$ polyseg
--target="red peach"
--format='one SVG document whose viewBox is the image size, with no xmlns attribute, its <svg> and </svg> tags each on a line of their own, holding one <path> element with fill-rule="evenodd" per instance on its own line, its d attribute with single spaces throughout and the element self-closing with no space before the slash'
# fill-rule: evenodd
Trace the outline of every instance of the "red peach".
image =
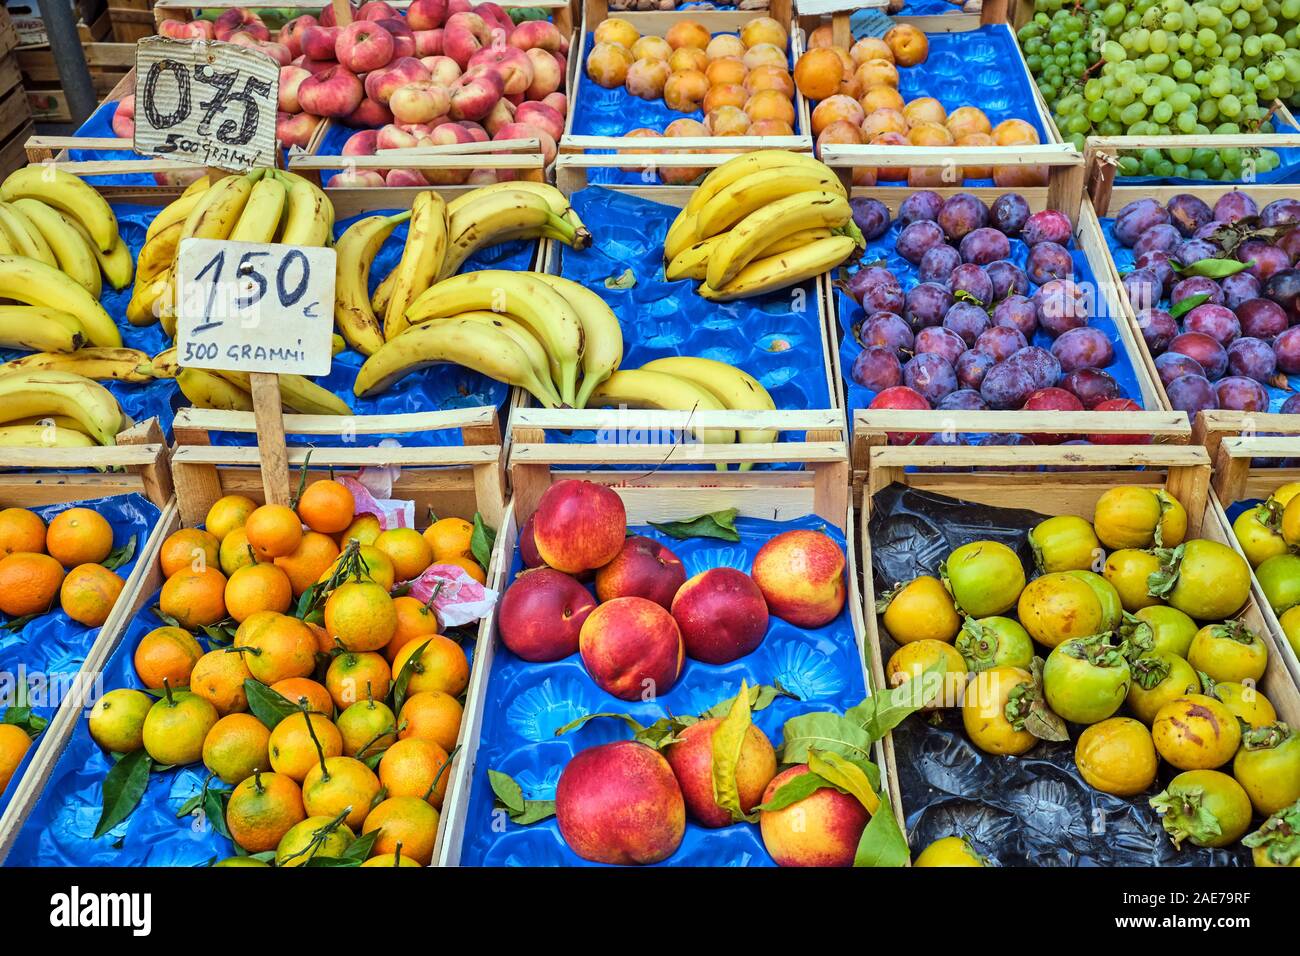
<svg viewBox="0 0 1300 956">
<path fill-rule="evenodd" d="M 556 25 L 544 20 L 533 20 L 520 23 L 511 34 L 508 41 L 511 46 L 524 50 L 533 49 L 541 49 L 555 54 L 562 50 L 563 37 Z"/>
<path fill-rule="evenodd" d="M 363 99 L 357 109 L 340 120 L 344 125 L 355 128 L 367 128 L 376 129 L 394 121 L 394 116 L 387 106 L 367 97 Z"/>
<path fill-rule="evenodd" d="M 414 31 L 425 31 L 440 28 L 446 20 L 448 9 L 447 0 L 413 0 L 406 12 L 406 20 Z"/>
<path fill-rule="evenodd" d="M 630 596 L 645 598 L 669 610 L 675 596 L 687 577 L 680 559 L 666 546 L 645 536 L 635 535 L 626 538 L 618 555 L 596 572 L 595 585 L 597 595 L 601 601 Z"/>
<path fill-rule="evenodd" d="M 509 46 L 493 46 L 477 51 L 469 60 L 469 67 L 485 64 L 494 67 L 502 78 L 505 95 L 514 95 L 523 93 L 528 90 L 533 81 L 533 68 L 530 60 L 525 52 Z"/>
<path fill-rule="evenodd" d="M 158 25 L 158 35 L 174 39 L 190 39 L 189 26 L 189 22 L 169 18 L 161 21 Z"/>
<path fill-rule="evenodd" d="M 265 27 L 260 18 L 254 11 L 240 8 L 229 8 L 217 17 L 214 26 L 216 38 L 224 41 L 237 30 L 243 28 L 254 28 L 260 25 L 264 31 Z M 269 37 L 261 37 L 265 39 Z"/>
<path fill-rule="evenodd" d="M 520 574 L 502 596 L 498 611 L 498 625 L 502 642 L 516 655 L 530 662 L 546 662 L 559 660 L 576 652 L 579 646 L 579 634 L 584 623 L 597 605 L 589 592 L 572 577 L 549 568 L 540 568 Z"/>
<path fill-rule="evenodd" d="M 555 92 L 547 95 L 541 99 L 541 102 L 549 106 L 562 116 L 567 116 L 567 97 L 564 93 Z"/>
<path fill-rule="evenodd" d="M 765 848 L 779 866 L 849 867 L 853 864 L 857 848 L 870 815 L 857 799 L 833 787 L 823 787 L 784 809 L 760 811 L 760 829 Z M 779 789 L 792 779 L 809 772 L 807 764 L 798 764 L 787 769 L 772 779 L 763 795 L 763 802 L 769 801 Z"/>
<path fill-rule="evenodd" d="M 549 566 L 568 573 L 578 573 L 599 568 L 614 559 L 620 553 L 626 534 L 626 512 L 621 498 L 608 487 L 584 480 L 566 479 L 553 483 L 542 495 L 534 516 L 534 537 L 538 552 Z"/>
<path fill-rule="evenodd" d="M 485 0 L 474 5 L 474 12 L 480 15 L 490 26 L 501 30 L 503 34 L 501 38 L 502 43 L 512 33 L 515 27 L 514 23 L 503 7 L 491 0 Z"/>
<path fill-rule="evenodd" d="M 716 567 L 697 574 L 683 584 L 672 601 L 671 612 L 679 627 L 688 656 L 706 663 L 725 664 L 749 654 L 763 642 L 768 624 L 768 609 L 761 591 L 749 575 L 730 567 Z"/>
<path fill-rule="evenodd" d="M 466 67 L 471 56 L 491 42 L 491 30 L 481 16 L 475 13 L 456 13 L 449 18 L 444 28 L 443 41 L 444 53 L 454 59 L 462 68 Z"/>
<path fill-rule="evenodd" d="M 682 791 L 689 815 L 704 827 L 715 828 L 727 826 L 734 822 L 729 811 L 720 806 L 715 799 L 713 783 L 713 736 L 723 720 L 713 717 L 688 726 L 664 752 Z M 776 774 L 777 762 L 773 746 L 764 733 L 752 723 L 746 730 L 735 772 L 740 808 L 748 814 L 760 803 L 765 789 Z"/>
<path fill-rule="evenodd" d="M 599 688 L 622 700 L 650 700 L 668 692 L 680 676 L 685 653 L 678 625 L 667 611 L 652 601 L 638 597 L 620 597 L 600 604 L 589 615 L 581 628 L 579 648 L 585 668 Z"/>
<path fill-rule="evenodd" d="M 417 59 L 405 57 L 394 60 L 385 67 L 368 74 L 364 83 L 365 93 L 369 98 L 387 106 L 393 91 L 408 83 L 433 80 L 428 69 Z"/>
<path fill-rule="evenodd" d="M 437 124 L 426 139 L 428 145 L 447 145 L 462 144 L 474 142 L 474 138 L 468 129 L 457 122 L 451 121 L 442 121 Z M 420 145 L 427 145 L 423 141 Z"/>
<path fill-rule="evenodd" d="M 487 116 L 482 118 L 482 126 L 489 137 L 495 136 L 498 131 L 507 125 L 514 122 L 516 109 L 509 100 L 502 98 L 495 104 Z"/>
<path fill-rule="evenodd" d="M 564 73 L 557 58 L 547 51 L 533 48 L 525 51 L 533 68 L 533 80 L 526 92 L 528 99 L 539 100 L 560 90 L 564 83 Z"/>
<path fill-rule="evenodd" d="M 623 865 L 657 863 L 673 855 L 685 834 L 685 804 L 677 781 L 665 757 L 646 745 L 624 740 L 589 748 L 575 755 L 565 767 L 557 784 L 555 806 L 557 822 L 564 841 L 578 856 L 594 862 Z"/>
<path fill-rule="evenodd" d="M 325 26 L 333 26 L 337 25 L 335 14 L 332 3 L 326 3 L 322 9 L 319 19 L 320 23 Z M 349 3 L 348 6 L 351 12 L 353 21 L 357 15 L 358 9 L 355 4 Z"/>
<path fill-rule="evenodd" d="M 281 67 L 289 65 L 293 57 L 289 49 L 286 45 L 276 42 L 258 42 L 256 48 L 267 54 L 272 59 Z"/>
<path fill-rule="evenodd" d="M 215 25 L 212 21 L 202 20 L 192 21 L 188 24 L 188 38 L 195 39 L 210 40 L 215 39 Z"/>
<path fill-rule="evenodd" d="M 477 120 L 487 115 L 504 93 L 504 86 L 501 76 L 492 67 L 481 65 L 466 71 L 450 88 L 450 107 L 449 114 L 455 119 L 468 119 Z"/>
<path fill-rule="evenodd" d="M 135 94 L 128 94 L 118 101 L 111 123 L 111 127 L 116 138 L 132 139 L 134 135 Z"/>
<path fill-rule="evenodd" d="M 454 121 L 460 126 L 468 131 L 471 137 L 474 142 L 490 142 L 491 136 L 483 126 L 476 122 L 468 120 Z M 493 180 L 495 182 L 495 174 Z"/>
<path fill-rule="evenodd" d="M 352 113 L 360 105 L 364 92 L 360 78 L 341 66 L 336 66 L 303 81 L 298 90 L 299 101 L 304 111 L 316 116 L 340 118 Z"/>
<path fill-rule="evenodd" d="M 413 148 L 418 145 L 418 140 L 416 135 L 394 124 L 390 124 L 377 131 L 376 149 L 404 149 Z"/>
<path fill-rule="evenodd" d="M 463 73 L 462 68 L 452 58 L 442 55 L 423 57 L 420 61 L 429 73 L 431 79 L 449 88 Z"/>
<path fill-rule="evenodd" d="M 397 10 L 384 0 L 368 0 L 357 10 L 356 20 L 363 21 L 376 21 L 400 16 Z"/>
<path fill-rule="evenodd" d="M 419 170 L 403 168 L 396 168 L 388 171 L 385 177 L 385 185 L 391 187 L 406 187 L 425 188 L 428 184 L 423 175 Z"/>
<path fill-rule="evenodd" d="M 396 120 L 403 123 L 426 123 L 447 113 L 450 105 L 450 97 L 447 89 L 430 81 L 418 81 L 401 86 L 391 95 L 388 106 Z"/>
<path fill-rule="evenodd" d="M 417 47 L 413 36 L 394 34 L 394 58 L 401 57 L 417 57 Z"/>
<path fill-rule="evenodd" d="M 827 624 L 837 616 L 845 603 L 845 557 L 839 546 L 825 534 L 809 530 L 791 530 L 778 535 L 764 544 L 755 557 L 751 574 L 773 614 L 799 627 L 814 628 Z"/>
<path fill-rule="evenodd" d="M 443 29 L 437 29 L 416 31 L 413 36 L 415 47 L 415 55 L 420 57 L 441 55 L 443 50 Z"/>
<path fill-rule="evenodd" d="M 352 134 L 341 149 L 341 155 L 348 156 L 367 156 L 376 154 L 378 130 L 364 129 Z"/>
<path fill-rule="evenodd" d="M 305 149 L 321 121 L 320 117 L 306 112 L 297 114 L 277 112 L 276 136 L 282 147 L 298 146 Z"/>
<path fill-rule="evenodd" d="M 336 41 L 336 56 L 341 65 L 354 73 L 364 73 L 384 67 L 393 59 L 395 46 L 393 35 L 381 26 L 363 19 L 357 21 L 342 29 Z"/>
<path fill-rule="evenodd" d="M 540 102 L 526 101 L 518 106 L 515 110 L 514 117 L 516 121 L 529 124 L 545 131 L 554 140 L 558 141 L 563 134 L 565 117 L 550 106 Z"/>
<path fill-rule="evenodd" d="M 309 26 L 318 25 L 318 20 L 313 14 L 303 14 L 289 21 L 281 28 L 278 34 L 279 41 L 288 47 L 295 58 L 302 54 L 302 33 Z"/>
<path fill-rule="evenodd" d="M 337 40 L 342 31 L 340 27 L 332 26 L 310 25 L 301 32 L 301 45 L 302 53 L 310 59 L 317 60 L 333 60 L 336 56 L 336 48 Z"/>
<path fill-rule="evenodd" d="M 548 166 L 555 160 L 558 150 L 558 145 L 546 130 L 532 124 L 515 121 L 501 126 L 493 134 L 493 139 L 503 141 L 515 139 L 526 139 L 536 137 L 540 142 L 540 147 L 543 154 L 544 164 Z"/>
</svg>

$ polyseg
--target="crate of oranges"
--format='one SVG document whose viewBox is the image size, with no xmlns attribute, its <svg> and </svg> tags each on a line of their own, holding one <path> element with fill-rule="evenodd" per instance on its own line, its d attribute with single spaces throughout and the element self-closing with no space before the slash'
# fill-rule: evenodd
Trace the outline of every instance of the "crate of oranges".
<svg viewBox="0 0 1300 956">
<path fill-rule="evenodd" d="M 171 493 L 165 446 L 156 421 L 150 420 L 120 434 L 115 448 L 6 448 L 3 463 L 8 468 L 0 485 L 0 672 L 9 677 L 0 691 L 0 812 L 29 786 L 27 769 L 35 759 L 52 718 L 65 698 L 77 699 L 91 686 L 102 648 L 118 634 L 137 597 L 147 564 L 143 558 L 155 545 Z M 121 469 L 116 473 L 84 470 L 90 466 Z"/>
<path fill-rule="evenodd" d="M 499 443 L 472 443 L 497 433 L 491 411 L 472 410 L 430 416 L 430 428 L 460 428 L 468 444 L 446 447 L 291 449 L 294 491 L 288 504 L 263 503 L 255 448 L 178 445 L 174 452 L 178 504 L 148 560 L 142 607 L 125 625 L 103 663 L 103 691 L 89 708 L 73 715 L 40 773 L 45 786 L 7 819 L 0 848 L 14 864 L 193 865 L 219 859 L 225 865 L 428 865 L 435 857 L 443 803 L 466 728 L 461 727 L 481 619 L 496 596 L 484 587 L 504 506 Z M 97 818 L 95 829 L 69 846 L 52 835 L 78 831 L 72 819 Z M 204 419 L 198 412 L 181 422 L 189 435 Z"/>
</svg>

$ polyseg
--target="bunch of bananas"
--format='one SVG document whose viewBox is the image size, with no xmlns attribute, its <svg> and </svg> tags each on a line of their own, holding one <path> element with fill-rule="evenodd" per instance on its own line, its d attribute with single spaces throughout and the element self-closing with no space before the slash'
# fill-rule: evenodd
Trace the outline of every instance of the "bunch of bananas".
<svg viewBox="0 0 1300 956">
<path fill-rule="evenodd" d="M 114 445 L 117 432 L 132 424 L 108 389 L 91 378 L 73 372 L 37 367 L 14 367 L 17 362 L 0 367 L 0 447 L 88 447 L 96 445 Z"/>
<path fill-rule="evenodd" d="M 251 385 L 248 373 L 182 368 L 176 362 L 176 348 L 170 348 L 153 357 L 143 369 L 153 377 L 175 379 L 182 394 L 196 407 L 236 411 L 252 411 Z M 283 409 L 301 414 L 326 415 L 349 415 L 352 411 L 345 402 L 327 389 L 300 375 L 281 373 L 278 378 Z M 333 350 L 335 355 L 342 350 L 343 341 L 336 337 Z"/>
<path fill-rule="evenodd" d="M 666 278 L 671 281 L 686 278 L 704 280 L 697 293 L 708 300 L 723 301 L 745 298 L 789 286 L 830 270 L 866 244 L 853 220 L 847 192 L 834 172 L 811 155 L 775 150 L 748 153 L 719 166 L 701 182 L 668 231 L 664 245 Z"/>
<path fill-rule="evenodd" d="M 212 239 L 318 247 L 330 244 L 334 218 L 333 205 L 320 188 L 296 174 L 274 169 L 257 169 L 242 175 L 222 177 L 214 181 L 202 176 L 156 216 L 146 231 L 146 241 L 137 259 L 135 284 L 126 317 L 133 325 L 146 326 L 160 320 L 167 335 L 175 335 L 175 273 L 180 242 L 188 238 Z"/>
</svg>

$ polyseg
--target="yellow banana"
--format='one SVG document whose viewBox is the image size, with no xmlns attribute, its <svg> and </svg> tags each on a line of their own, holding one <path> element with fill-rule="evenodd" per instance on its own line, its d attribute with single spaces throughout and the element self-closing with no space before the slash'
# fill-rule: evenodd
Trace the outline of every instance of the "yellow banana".
<svg viewBox="0 0 1300 956">
<path fill-rule="evenodd" d="M 699 241 L 682 252 L 665 267 L 665 278 L 670 281 L 682 279 L 705 280 L 709 255 L 725 237 L 724 233 Z M 801 231 L 777 239 L 770 245 L 763 248 L 757 255 L 763 257 L 797 249 L 807 244 L 834 235 L 829 228 L 820 227 Z"/>
<path fill-rule="evenodd" d="M 691 246 L 699 241 L 696 230 L 696 213 L 683 208 L 670 226 L 665 236 L 664 245 L 664 260 L 670 263 Z"/>
<path fill-rule="evenodd" d="M 176 378 L 180 369 L 176 360 L 177 349 L 173 347 L 161 352 L 150 359 L 148 363 L 149 374 L 155 378 Z"/>
<path fill-rule="evenodd" d="M 334 333 L 331 338 L 331 352 L 332 356 L 337 355 L 346 350 L 347 346 L 346 340 L 338 333 Z"/>
<path fill-rule="evenodd" d="M 708 391 L 691 381 L 663 372 L 636 369 L 617 371 L 594 390 L 588 407 L 611 407 L 618 408 L 710 411 L 725 410 L 725 406 Z M 702 432 L 702 441 L 713 444 L 729 444 L 735 441 L 735 430 L 707 429 Z"/>
<path fill-rule="evenodd" d="M 157 234 L 171 226 L 178 223 L 183 226 L 192 210 L 199 204 L 201 197 L 209 187 L 205 186 L 203 190 L 198 190 L 192 193 L 187 190 L 181 197 L 173 201 L 159 212 L 150 223 L 146 231 L 146 242 L 152 240 Z"/>
<path fill-rule="evenodd" d="M 187 185 L 182 192 L 180 198 L 184 198 L 203 193 L 211 184 L 211 178 L 209 174 L 204 173 Z"/>
<path fill-rule="evenodd" d="M 727 408 L 735 410 L 775 410 L 776 406 L 771 396 L 758 380 L 744 371 L 726 363 L 702 357 L 677 356 L 654 360 L 642 366 L 642 370 L 664 372 L 693 382 L 710 393 Z M 742 429 L 738 435 L 739 441 L 749 443 L 768 443 L 776 440 L 779 432 L 768 429 Z"/>
<path fill-rule="evenodd" d="M 52 423 L 48 425 L 36 424 L 0 424 L 0 447 L 95 447 L 97 443 L 94 439 L 78 429 L 64 428 Z"/>
<path fill-rule="evenodd" d="M 187 216 L 180 238 L 180 243 L 189 238 L 226 240 L 229 236 L 246 205 L 255 181 L 251 175 L 229 176 L 219 179 L 210 188 L 199 194 L 198 201 Z"/>
<path fill-rule="evenodd" d="M 376 316 L 382 315 L 386 312 L 387 306 L 396 278 L 396 273 L 394 269 L 380 282 L 371 298 L 371 308 Z"/>
<path fill-rule="evenodd" d="M 115 398 L 104 386 L 83 376 L 66 372 L 36 370 L 0 375 L 0 405 L 7 417 L 12 419 L 50 415 L 63 415 L 79 421 L 86 432 L 102 445 L 113 445 L 122 422 L 122 415 Z"/>
<path fill-rule="evenodd" d="M 446 258 L 439 273 L 440 279 L 455 275 L 466 260 L 477 250 L 513 239 L 547 237 L 577 248 L 586 248 L 591 238 L 585 227 L 581 231 L 565 218 L 553 212 L 546 199 L 536 192 L 520 189 L 508 189 L 489 193 L 462 206 L 455 215 L 448 215 L 448 237 Z"/>
<path fill-rule="evenodd" d="M 23 197 L 37 200 L 57 209 L 80 222 L 93 238 L 93 242 L 101 252 L 109 253 L 119 238 L 118 223 L 110 206 L 101 194 L 78 177 L 59 169 L 52 162 L 22 168 L 9 175 L 0 186 L 0 199 L 11 202 Z"/>
<path fill-rule="evenodd" d="M 563 401 L 572 407 L 575 403 L 577 373 L 583 346 L 583 327 L 577 315 L 566 299 L 531 273 L 496 270 L 482 270 L 445 279 L 430 287 L 411 305 L 406 319 L 413 324 L 432 318 L 450 316 L 461 312 L 484 310 L 507 313 L 521 322 L 546 346 L 550 360 L 557 366 L 556 384 Z"/>
<path fill-rule="evenodd" d="M 76 316 L 84 328 L 88 344 L 107 347 L 119 347 L 122 343 L 120 333 L 114 321 L 87 290 L 61 271 L 25 257 L 0 256 L 0 298 L 56 309 Z"/>
<path fill-rule="evenodd" d="M 536 380 L 546 393 L 552 405 L 557 408 L 563 404 L 551 380 L 548 359 L 545 349 L 529 329 L 506 314 L 487 311 L 474 311 L 461 313 L 447 319 L 435 319 L 430 321 L 439 322 L 459 320 L 478 322 L 495 326 L 510 336 L 525 353 L 536 375 Z"/>
<path fill-rule="evenodd" d="M 134 261 L 129 248 L 121 238 L 107 254 L 96 249 L 89 234 L 76 220 L 67 220 L 78 231 L 94 254 L 100 270 L 113 289 L 119 291 L 130 285 L 134 274 Z"/>
<path fill-rule="evenodd" d="M 278 179 L 264 177 L 253 185 L 248 201 L 229 237 L 233 241 L 260 243 L 270 243 L 274 241 L 281 219 L 281 213 L 286 203 L 287 192 L 285 187 Z"/>
<path fill-rule="evenodd" d="M 49 266 L 57 267 L 57 261 L 52 250 L 39 230 L 19 211 L 10 203 L 0 202 L 0 221 L 14 248 L 14 254 L 36 259 Z"/>
<path fill-rule="evenodd" d="M 332 236 L 333 210 L 332 204 L 322 191 L 301 177 L 293 176 L 287 194 L 288 212 L 279 242 L 286 245 L 317 247 L 327 246 Z"/>
<path fill-rule="evenodd" d="M 519 180 L 513 180 L 483 186 L 461 194 L 447 203 L 447 214 L 449 218 L 469 205 L 478 201 L 491 194 L 517 189 L 534 193 L 545 200 L 555 215 L 563 216 L 570 210 L 570 203 L 560 190 L 553 185 Z"/>
<path fill-rule="evenodd" d="M 362 365 L 353 388 L 356 395 L 364 397 L 382 392 L 403 377 L 433 364 L 447 362 L 461 365 L 508 384 L 526 389 L 545 407 L 555 407 L 546 388 L 539 380 L 525 352 L 506 332 L 489 324 L 468 320 L 451 319 L 446 321 L 436 321 L 413 327 L 385 344 Z"/>
<path fill-rule="evenodd" d="M 37 352 L 0 365 L 0 375 L 29 371 L 60 371 L 72 373 L 99 381 L 120 381 L 135 384 L 151 382 L 154 377 L 146 371 L 150 356 L 140 350 L 129 348 L 106 348 L 90 347 L 71 352 Z"/>
<path fill-rule="evenodd" d="M 66 429 L 79 432 L 87 437 L 92 437 L 85 430 L 85 426 L 80 422 L 67 416 L 47 414 L 43 416 L 29 416 L 8 421 L 0 422 L 0 425 L 9 426 L 16 426 L 29 425 L 50 428 Z M 129 427 L 126 423 L 126 416 L 124 416 L 123 428 Z"/>
<path fill-rule="evenodd" d="M 13 203 L 41 233 L 55 254 L 59 270 L 70 277 L 85 289 L 97 300 L 102 290 L 101 273 L 92 242 L 88 242 L 75 227 L 70 219 L 56 209 L 36 200 L 21 198 Z"/>
<path fill-rule="evenodd" d="M 712 301 L 726 301 L 753 296 L 792 285 L 825 272 L 844 261 L 859 245 L 852 236 L 834 235 L 796 250 L 755 260 L 742 268 L 731 281 L 718 290 L 707 284 L 697 287 L 697 295 Z"/>
<path fill-rule="evenodd" d="M 851 220 L 851 210 L 847 200 L 840 194 L 824 191 L 806 191 L 768 204 L 747 216 L 735 225 L 709 257 L 706 280 L 711 289 L 721 289 L 751 261 L 757 258 L 763 246 L 792 233 L 818 227 L 838 229 Z"/>
<path fill-rule="evenodd" d="M 213 373 L 197 369 L 188 368 L 179 371 L 176 378 L 180 391 L 195 407 L 225 410 L 253 411 L 251 395 L 225 379 Z"/>
<path fill-rule="evenodd" d="M 570 304 L 580 320 L 583 330 L 582 367 L 583 378 L 576 394 L 576 407 L 583 408 L 595 388 L 619 367 L 623 358 L 624 342 L 618 317 L 600 295 L 580 283 L 562 277 L 544 273 L 531 273 L 534 277 L 562 295 Z"/>
<path fill-rule="evenodd" d="M 371 355 L 384 343 L 384 336 L 380 322 L 372 310 L 369 292 L 369 272 L 375 256 L 395 227 L 413 216 L 410 210 L 391 216 L 369 216 L 355 222 L 340 236 L 336 248 L 335 324 L 348 343 L 363 355 Z"/>
<path fill-rule="evenodd" d="M 126 317 L 133 326 L 149 326 L 160 319 L 162 297 L 171 292 L 172 266 L 168 265 L 155 277 L 147 281 L 138 278 L 126 311 Z"/>
<path fill-rule="evenodd" d="M 282 405 L 293 412 L 318 415 L 348 415 L 353 412 L 346 403 L 333 393 L 302 376 L 291 374 L 280 374 L 279 379 Z M 251 395 L 251 384 L 248 373 L 217 371 L 217 375 Z"/>
<path fill-rule="evenodd" d="M 136 264 L 136 286 L 156 278 L 172 267 L 175 261 L 180 237 L 185 223 L 179 221 L 173 223 L 146 241 L 139 254 Z"/>
<path fill-rule="evenodd" d="M 86 335 L 82 323 L 71 313 L 47 307 L 23 305 L 0 305 L 0 348 L 13 349 L 36 352 L 71 352 L 85 345 Z"/>
<path fill-rule="evenodd" d="M 23 254 L 20 250 L 3 220 L 0 220 L 0 255 L 19 255 Z"/>
<path fill-rule="evenodd" d="M 402 256 L 394 271 L 396 276 L 385 312 L 383 325 L 384 337 L 390 339 L 404 331 L 409 325 L 406 316 L 407 309 L 439 276 L 448 248 L 448 227 L 444 201 L 436 192 L 428 191 L 417 194 L 413 206 L 407 237 Z"/>
<path fill-rule="evenodd" d="M 696 213 L 696 235 L 702 238 L 717 235 L 729 229 L 750 214 L 774 202 L 804 192 L 826 192 L 835 194 L 847 199 L 847 193 L 839 179 L 829 167 L 821 166 L 820 170 L 814 167 L 802 168 L 774 168 L 752 173 L 734 181 L 722 189 Z"/>
</svg>

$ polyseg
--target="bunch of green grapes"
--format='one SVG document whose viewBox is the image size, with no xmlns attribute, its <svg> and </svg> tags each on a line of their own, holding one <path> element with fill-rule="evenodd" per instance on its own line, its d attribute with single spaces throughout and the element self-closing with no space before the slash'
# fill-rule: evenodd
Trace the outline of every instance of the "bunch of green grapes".
<svg viewBox="0 0 1300 956">
<path fill-rule="evenodd" d="M 1036 76 L 1063 135 L 1081 149 L 1086 136 L 1230 134 L 1260 130 L 1275 99 L 1294 104 L 1300 96 L 1300 0 L 1111 0 L 1097 10 L 1083 34 L 1090 51 L 1085 69 L 1059 82 L 1040 56 Z M 1121 157 L 1120 174 L 1170 176 L 1197 179 L 1247 179 L 1276 167 L 1280 159 L 1272 150 L 1182 149 L 1166 151 L 1149 150 Z M 1059 0 L 1037 0 L 1035 17 L 1079 16 L 1068 8 L 1048 16 L 1049 6 L 1061 7 Z"/>
<path fill-rule="evenodd" d="M 1018 36 L 1028 67 L 1047 103 L 1055 102 L 1059 95 L 1081 82 L 1097 58 L 1094 39 L 1097 29 L 1096 12 L 1100 0 L 1088 0 L 1076 6 L 1072 3 L 1067 6 L 1063 0 L 1037 0 L 1035 17 L 1019 29 Z"/>
</svg>

